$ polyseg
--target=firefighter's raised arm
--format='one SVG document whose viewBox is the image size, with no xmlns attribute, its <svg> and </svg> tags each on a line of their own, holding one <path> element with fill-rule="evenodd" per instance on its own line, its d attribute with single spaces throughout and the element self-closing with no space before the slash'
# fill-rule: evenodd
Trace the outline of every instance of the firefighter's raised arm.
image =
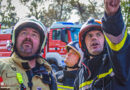
<svg viewBox="0 0 130 90">
<path fill-rule="evenodd" d="M 120 43 L 122 41 L 126 30 L 125 31 L 126 27 L 125 24 L 124 24 L 122 15 L 121 13 L 120 0 L 104 0 L 104 5 L 105 11 L 104 16 L 102 20 L 102 27 L 104 31 L 106 36 L 107 36 L 108 39 L 106 40 L 110 42 L 111 40 L 111 43 L 116 44 Z"/>
<path fill-rule="evenodd" d="M 104 0 L 105 9 L 105 13 L 106 12 L 108 16 L 112 16 L 118 11 L 120 4 L 120 0 Z"/>
<path fill-rule="evenodd" d="M 109 58 L 112 64 L 112 67 L 115 74 L 115 76 L 117 79 L 118 80 L 116 84 L 119 89 L 113 89 L 116 90 L 128 90 L 130 89 L 129 85 L 130 81 L 129 75 L 130 71 L 130 54 L 129 56 L 130 50 L 130 37 L 128 33 L 125 25 L 123 19 L 121 11 L 120 0 L 104 0 L 104 5 L 105 9 L 104 16 L 102 19 L 102 30 L 103 28 L 105 38 L 108 45 Z M 122 83 L 122 85 L 117 83 Z M 116 88 L 116 85 L 115 86 Z M 122 86 L 123 85 L 125 86 Z"/>
</svg>

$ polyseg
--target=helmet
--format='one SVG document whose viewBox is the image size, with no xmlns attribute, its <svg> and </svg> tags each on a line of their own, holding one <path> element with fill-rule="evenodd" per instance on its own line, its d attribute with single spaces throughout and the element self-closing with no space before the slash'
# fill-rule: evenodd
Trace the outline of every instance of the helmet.
<svg viewBox="0 0 130 90">
<path fill-rule="evenodd" d="M 93 19 L 89 19 L 86 23 L 83 24 L 80 30 L 79 35 L 79 42 L 80 48 L 84 51 L 86 51 L 86 47 L 85 49 L 86 46 L 84 42 L 85 36 L 87 32 L 94 30 L 98 30 L 102 31 L 101 28 L 101 21 Z"/>
<path fill-rule="evenodd" d="M 80 58 L 80 59 L 77 64 L 77 65 L 79 68 L 83 59 L 84 54 L 79 46 L 79 45 L 78 41 L 73 41 L 75 42 L 70 42 L 70 43 L 66 45 L 66 49 L 68 53 L 70 49 L 72 49 L 79 54 Z"/>
<path fill-rule="evenodd" d="M 16 50 L 17 52 L 16 47 L 16 40 L 19 33 L 22 29 L 27 27 L 34 28 L 36 30 L 40 33 L 40 44 L 41 48 L 40 46 L 39 49 L 36 54 L 39 54 L 44 47 L 46 42 L 47 36 L 47 31 L 44 25 L 39 21 L 35 19 L 30 18 L 26 18 L 21 20 L 14 26 L 14 27 L 12 35 L 12 40 L 13 48 L 14 52 Z"/>
</svg>

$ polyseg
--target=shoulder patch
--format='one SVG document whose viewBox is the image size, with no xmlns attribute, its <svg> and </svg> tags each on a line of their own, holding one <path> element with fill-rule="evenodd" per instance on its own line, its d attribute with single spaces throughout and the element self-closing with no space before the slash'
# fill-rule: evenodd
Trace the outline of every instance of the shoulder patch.
<svg viewBox="0 0 130 90">
<path fill-rule="evenodd" d="M 42 90 L 42 88 L 41 87 L 37 87 L 37 90 Z"/>
</svg>

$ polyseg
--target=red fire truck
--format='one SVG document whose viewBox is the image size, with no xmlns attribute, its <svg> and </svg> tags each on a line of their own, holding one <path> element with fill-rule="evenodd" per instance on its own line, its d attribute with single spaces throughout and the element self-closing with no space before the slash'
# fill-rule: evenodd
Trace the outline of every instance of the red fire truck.
<svg viewBox="0 0 130 90">
<path fill-rule="evenodd" d="M 4 30 L 0 29 L 0 58 L 6 57 L 10 56 L 11 52 L 10 41 L 11 43 L 11 33 L 12 29 L 2 29 Z"/>
<path fill-rule="evenodd" d="M 66 49 L 65 48 L 66 44 L 70 43 L 69 42 L 78 40 L 78 35 L 81 25 L 82 24 L 77 24 L 69 22 L 54 22 L 48 30 L 48 40 L 47 38 L 46 46 L 43 51 L 43 55 L 42 56 L 53 66 L 55 70 L 59 68 L 58 67 L 62 67 L 65 65 L 64 62 L 64 58 L 66 53 Z M 7 29 L 5 30 L 0 30 L 0 57 L 6 57 L 10 56 L 11 52 L 9 47 L 11 43 L 10 44 L 11 40 L 11 29 Z M 59 66 L 57 67 L 55 66 Z"/>
<path fill-rule="evenodd" d="M 49 30 L 48 31 L 48 38 L 47 42 L 46 47 L 44 50 L 43 58 L 44 57 L 46 57 L 47 61 L 52 65 L 52 67 L 56 65 L 62 67 L 66 64 L 64 64 L 65 53 L 66 55 L 66 51 L 65 47 L 67 43 L 68 44 L 69 42 L 78 40 L 78 34 L 80 30 L 81 26 L 81 24 L 79 24 L 68 22 L 54 22 L 51 26 Z"/>
</svg>

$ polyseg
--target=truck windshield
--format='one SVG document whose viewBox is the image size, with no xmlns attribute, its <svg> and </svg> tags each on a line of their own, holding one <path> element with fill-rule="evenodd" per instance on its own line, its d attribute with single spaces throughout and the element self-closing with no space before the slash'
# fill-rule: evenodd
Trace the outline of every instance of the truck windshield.
<svg viewBox="0 0 130 90">
<path fill-rule="evenodd" d="M 71 28 L 70 32 L 71 30 L 71 33 L 72 41 L 76 41 L 79 40 L 79 34 L 80 28 Z"/>
</svg>

